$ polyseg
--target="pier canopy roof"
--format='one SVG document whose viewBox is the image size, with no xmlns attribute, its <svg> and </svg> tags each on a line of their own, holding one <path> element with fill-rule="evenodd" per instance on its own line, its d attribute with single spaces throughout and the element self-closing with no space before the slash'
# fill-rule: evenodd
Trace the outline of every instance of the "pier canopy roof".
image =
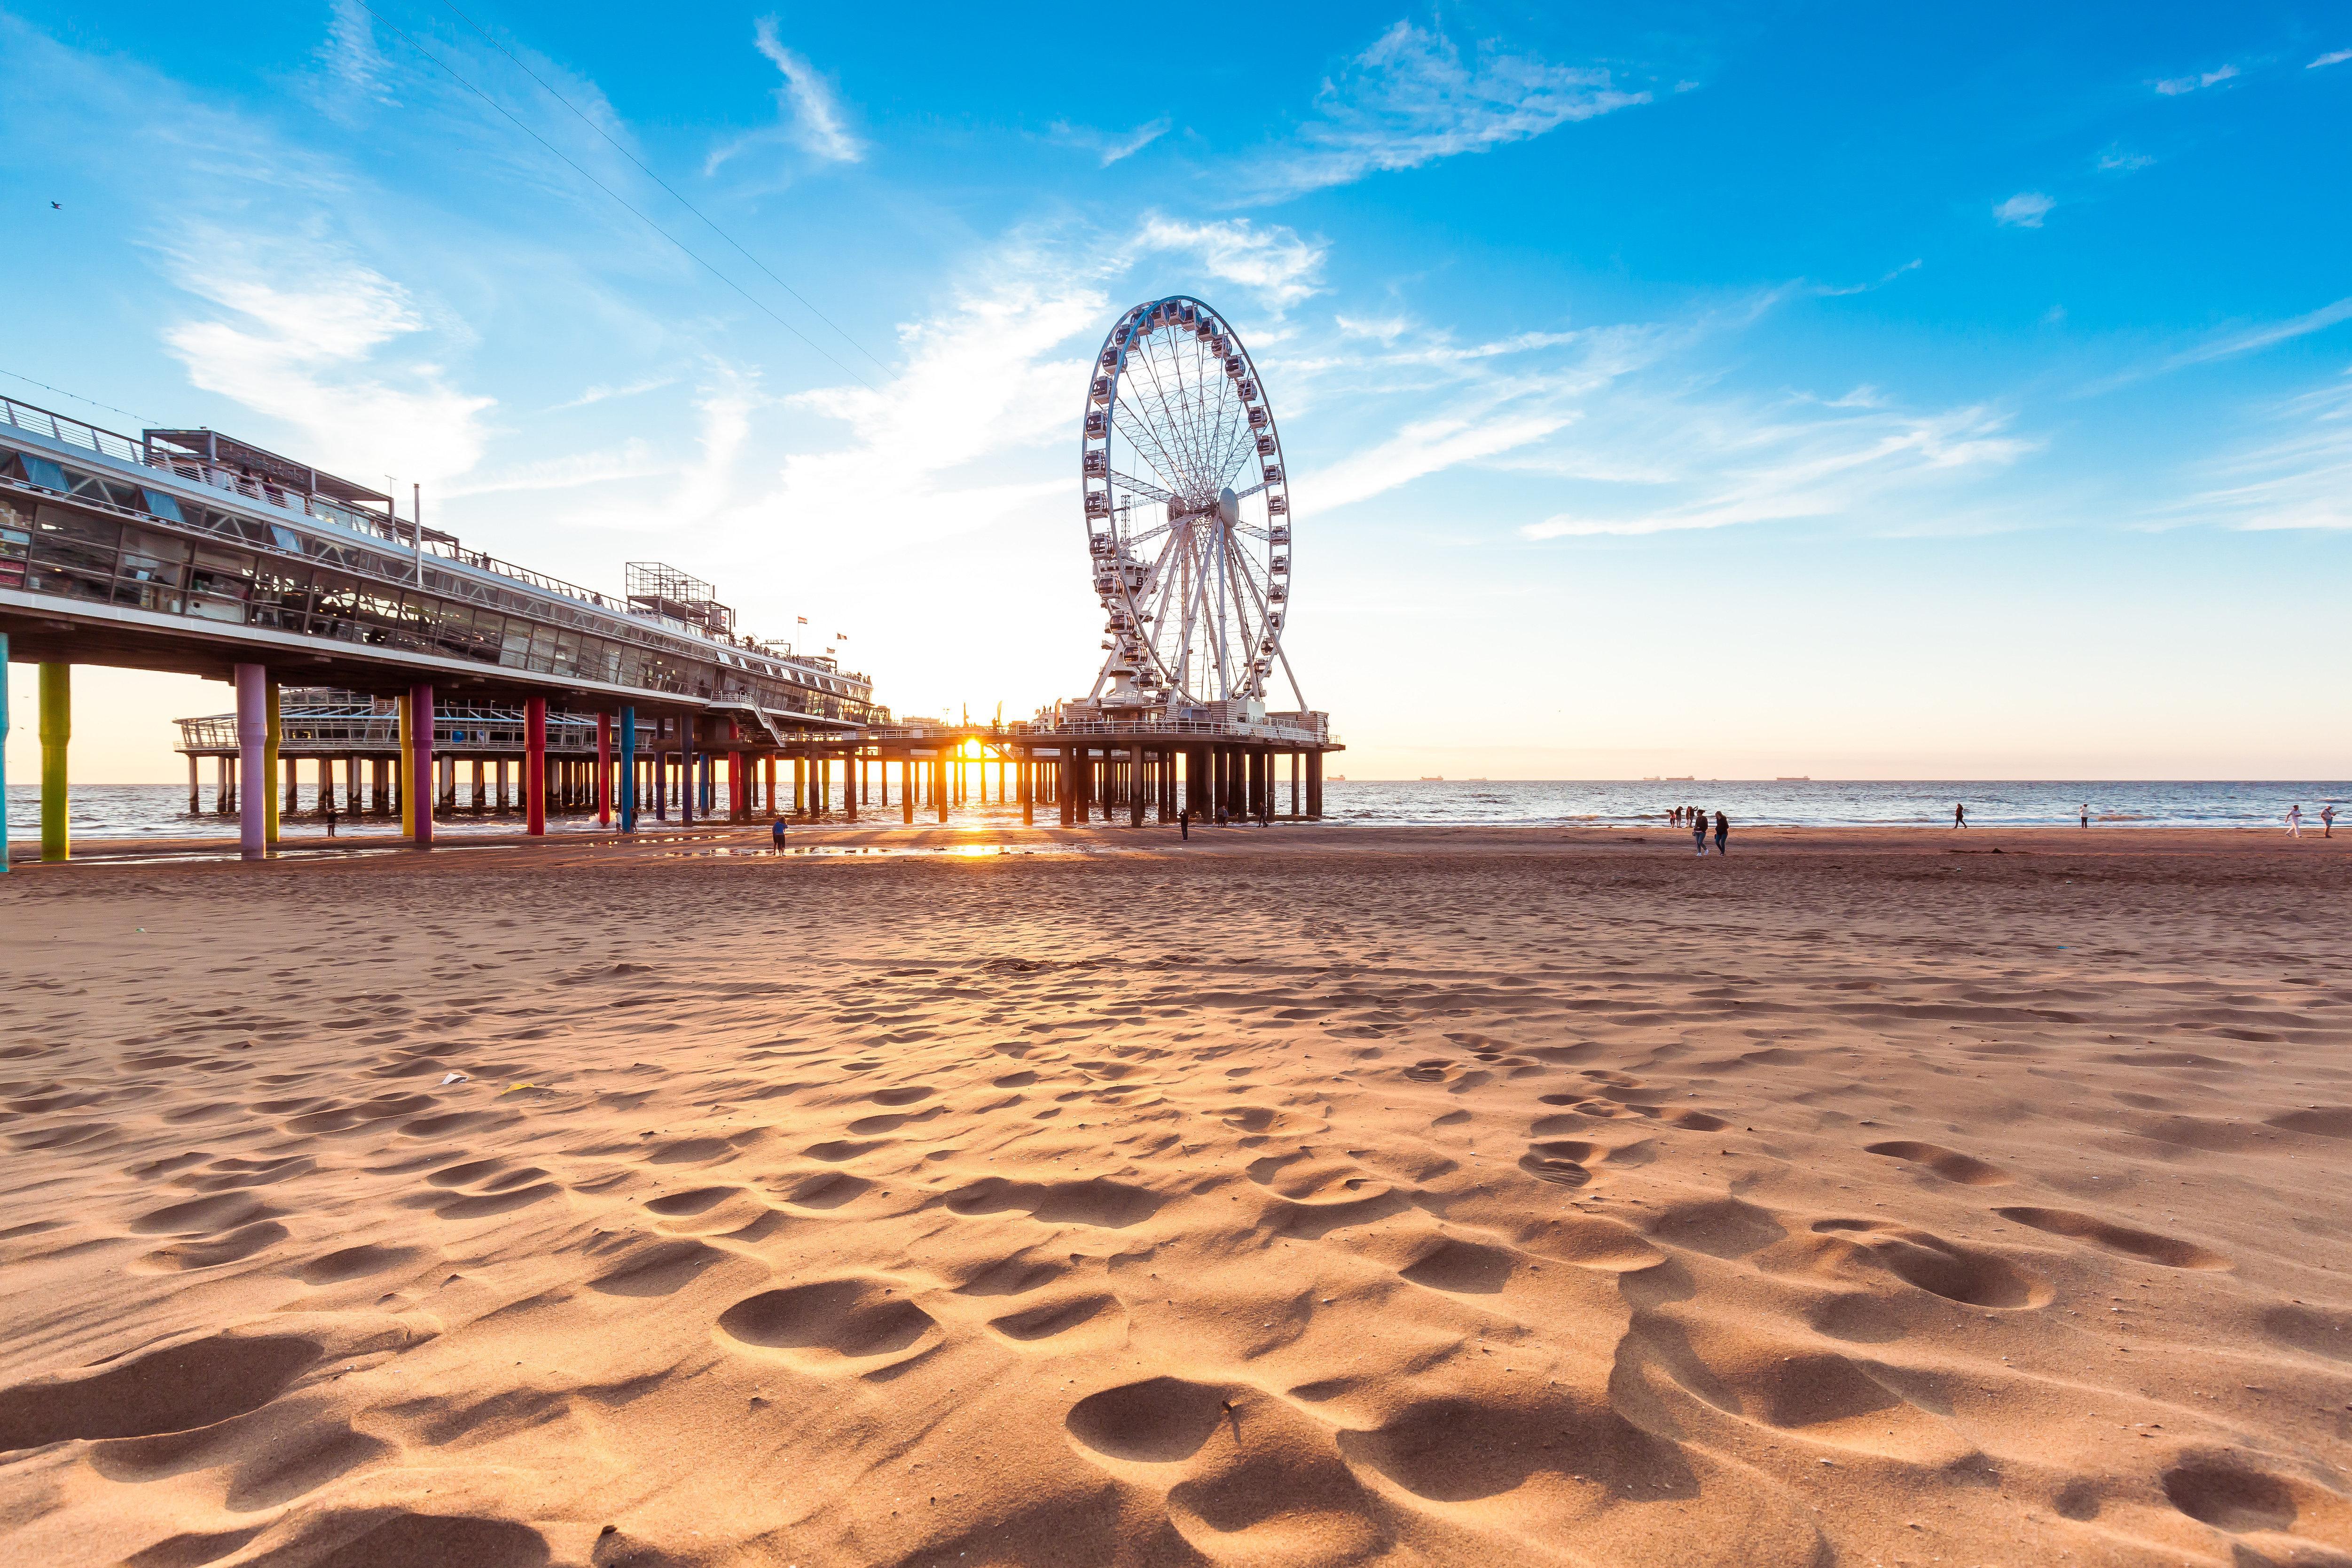
<svg viewBox="0 0 2352 1568">
<path fill-rule="evenodd" d="M 142 437 L 151 445 L 163 443 L 203 457 L 212 467 L 228 468 L 284 488 L 352 505 L 389 510 L 392 497 L 207 428 L 175 430 L 144 429 Z"/>
</svg>

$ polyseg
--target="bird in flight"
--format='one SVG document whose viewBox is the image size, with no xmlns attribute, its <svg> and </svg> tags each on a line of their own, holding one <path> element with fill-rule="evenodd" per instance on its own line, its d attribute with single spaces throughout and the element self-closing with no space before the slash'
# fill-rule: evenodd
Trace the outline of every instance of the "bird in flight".
<svg viewBox="0 0 2352 1568">
<path fill-rule="evenodd" d="M 62 204 L 53 200 L 51 204 L 53 210 L 61 210 Z"/>
</svg>

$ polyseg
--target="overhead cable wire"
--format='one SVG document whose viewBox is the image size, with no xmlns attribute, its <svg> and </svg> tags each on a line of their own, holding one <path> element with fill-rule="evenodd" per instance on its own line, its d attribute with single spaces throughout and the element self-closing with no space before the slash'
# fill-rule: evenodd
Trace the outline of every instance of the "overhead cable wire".
<svg viewBox="0 0 2352 1568">
<path fill-rule="evenodd" d="M 385 16 L 365 0 L 356 0 L 360 6 L 415 50 L 525 132 L 657 234 L 809 347 L 814 352 L 869 391 L 879 391 L 764 302 L 686 244 L 452 67 Z"/>
<path fill-rule="evenodd" d="M 449 0 L 442 0 L 445 6 L 509 60 L 661 188 L 845 341 L 887 374 L 888 367 L 859 342 L 828 317 L 657 174 L 625 145 L 547 81 L 503 43 Z"/>
<path fill-rule="evenodd" d="M 104 409 L 141 422 L 142 426 L 154 427 L 157 423 L 147 416 L 43 383 L 12 371 L 0 370 L 0 374 L 49 392 L 97 408 Z"/>
</svg>

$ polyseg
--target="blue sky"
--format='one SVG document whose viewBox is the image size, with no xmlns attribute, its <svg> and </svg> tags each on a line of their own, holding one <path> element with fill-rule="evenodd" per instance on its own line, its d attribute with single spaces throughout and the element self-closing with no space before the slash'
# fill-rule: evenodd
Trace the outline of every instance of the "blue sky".
<svg viewBox="0 0 2352 1568">
<path fill-rule="evenodd" d="M 730 10 L 380 0 L 232 11 L 29 5 L 0 11 L 0 188 L 13 215 L 0 290 L 17 304 L 1 363 L 3 391 L 107 424 L 211 424 L 369 481 L 423 482 L 428 519 L 500 555 L 604 586 L 635 557 L 667 559 L 719 583 L 751 629 L 839 647 L 902 712 L 1030 708 L 1086 689 L 1098 656 L 1076 474 L 1086 363 L 1118 309 L 1171 291 L 1207 297 L 1243 328 L 1281 420 L 1298 511 L 1291 660 L 1368 776 L 2273 776 L 2352 775 L 2342 680 L 2352 508 L 2352 20 L 2337 7 L 1705 6 L 1198 7 L 1113 22 L 1100 7 Z M 84 711 L 86 777 L 174 776 L 158 715 L 222 706 L 225 688 L 89 678 L 121 699 Z"/>
</svg>

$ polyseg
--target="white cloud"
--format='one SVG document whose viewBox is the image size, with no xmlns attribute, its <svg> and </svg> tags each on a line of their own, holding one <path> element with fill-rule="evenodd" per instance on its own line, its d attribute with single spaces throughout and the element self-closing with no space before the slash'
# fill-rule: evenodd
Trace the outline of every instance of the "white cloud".
<svg viewBox="0 0 2352 1568">
<path fill-rule="evenodd" d="M 1353 60 L 1337 80 L 1326 80 L 1318 97 L 1317 115 L 1298 129 L 1295 145 L 1270 155 L 1244 175 L 1257 195 L 1273 198 L 1355 181 L 1371 173 L 1411 169 L 1435 160 L 1539 136 L 1559 126 L 1650 100 L 1650 93 L 1618 90 L 1605 69 L 1553 66 L 1534 56 L 1509 53 L 1489 42 L 1477 45 L 1469 61 L 1445 35 L 1401 20 Z"/>
<path fill-rule="evenodd" d="M 2155 85 L 2156 92 L 2167 96 L 2180 96 L 2236 78 L 2241 73 L 2235 65 L 2226 64 L 2210 72 L 2158 80 Z"/>
<path fill-rule="evenodd" d="M 1283 226 L 1255 226 L 1246 218 L 1189 224 L 1153 214 L 1147 217 L 1135 248 L 1139 253 L 1160 252 L 1190 256 L 1206 275 L 1246 288 L 1277 313 L 1318 292 L 1326 252 L 1322 244 L 1307 242 Z"/>
<path fill-rule="evenodd" d="M 589 386 L 573 398 L 551 405 L 546 412 L 564 411 L 591 405 L 609 400 L 632 396 L 675 384 L 678 378 L 675 376 L 662 376 L 636 381 L 619 386 L 598 384 Z"/>
<path fill-rule="evenodd" d="M 2246 530 L 2352 529 L 2352 377 L 2342 379 L 2262 413 L 2263 423 L 2278 433 L 2228 455 L 2202 470 L 2212 484 L 2169 510 L 2167 520 L 2212 522 Z"/>
<path fill-rule="evenodd" d="M 375 42 L 370 14 L 354 0 L 333 0 L 327 35 L 316 56 L 341 89 L 392 102 L 386 84 L 388 66 Z"/>
<path fill-rule="evenodd" d="M 226 313 L 173 324 L 163 336 L 194 384 L 296 428 L 320 466 L 368 484 L 393 471 L 404 480 L 433 481 L 468 471 L 478 462 L 486 440 L 478 417 L 494 400 L 463 395 L 446 384 L 440 366 L 422 360 L 397 366 L 380 363 L 379 350 L 429 330 L 404 289 L 328 243 L 289 234 L 251 235 L 201 229 L 169 255 L 176 282 Z"/>
<path fill-rule="evenodd" d="M 443 500 L 490 494 L 552 491 L 658 476 L 675 471 L 675 466 L 657 458 L 648 442 L 632 437 L 617 450 L 591 452 L 524 463 L 507 469 L 443 484 L 437 492 Z"/>
<path fill-rule="evenodd" d="M 2151 165 L 2156 160 L 2149 154 L 2126 152 L 2118 146 L 2110 146 L 2098 155 L 2095 165 L 2101 172 L 2118 173 L 2130 173 Z"/>
<path fill-rule="evenodd" d="M 1129 157 L 1166 134 L 1172 128 L 1172 121 L 1164 115 L 1124 132 L 1111 133 L 1056 120 L 1047 128 L 1055 142 L 1096 154 L 1100 167 L 1108 167 Z"/>
<path fill-rule="evenodd" d="M 739 138 L 713 151 L 704 163 L 706 176 L 750 148 L 781 140 L 794 144 L 821 163 L 856 163 L 864 157 L 864 145 L 848 131 L 845 115 L 832 84 L 802 56 L 781 42 L 776 17 L 768 16 L 755 23 L 755 47 L 777 68 L 784 81 L 774 92 L 779 112 L 779 124 Z"/>
<path fill-rule="evenodd" d="M 2042 225 L 2043 216 L 2056 205 L 2052 198 L 2041 192 L 2023 192 L 1995 205 L 1991 212 L 2000 225 L 2040 228 Z"/>
<path fill-rule="evenodd" d="M 1631 416 L 1588 434 L 1587 440 L 1613 447 L 1608 463 L 1622 468 L 1627 451 L 1649 453 L 1648 504 L 1591 504 L 1522 528 L 1529 540 L 1601 534 L 1633 534 L 1801 520 L 1843 520 L 1880 530 L 1915 527 L 1947 510 L 1959 489 L 2038 448 L 2038 442 L 2007 434 L 2009 416 L 1981 405 L 1919 415 L 1874 405 L 1829 416 L 1802 418 L 1734 403 L 1650 402 L 1633 396 L 1624 400 Z"/>
<path fill-rule="evenodd" d="M 2309 62 L 2305 68 L 2320 68 L 2344 62 L 2352 59 L 2352 49 L 2339 49 L 2324 54 Z"/>
</svg>

